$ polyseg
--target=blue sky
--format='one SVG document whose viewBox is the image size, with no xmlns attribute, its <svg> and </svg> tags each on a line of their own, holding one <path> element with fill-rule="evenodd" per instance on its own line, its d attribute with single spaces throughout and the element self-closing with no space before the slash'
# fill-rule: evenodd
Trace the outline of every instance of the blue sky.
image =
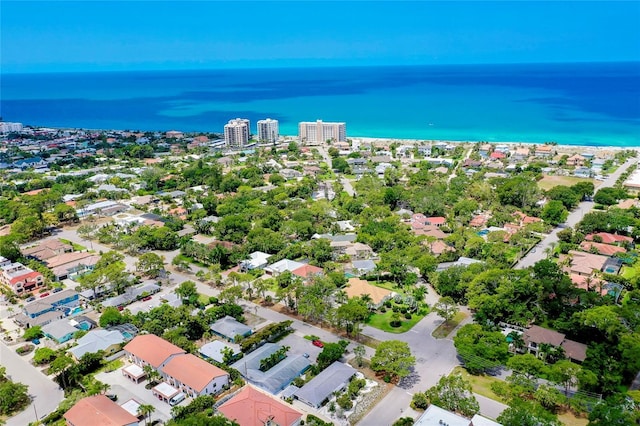
<svg viewBox="0 0 640 426">
<path fill-rule="evenodd" d="M 233 1 L 125 1 L 2 1 L 0 12 L 1 62 L 3 72 L 97 71 L 106 70 L 321 66 L 487 63 L 610 61 L 640 61 L 640 1 L 611 2 L 537 1 L 462 2 L 304 1 Z"/>
</svg>

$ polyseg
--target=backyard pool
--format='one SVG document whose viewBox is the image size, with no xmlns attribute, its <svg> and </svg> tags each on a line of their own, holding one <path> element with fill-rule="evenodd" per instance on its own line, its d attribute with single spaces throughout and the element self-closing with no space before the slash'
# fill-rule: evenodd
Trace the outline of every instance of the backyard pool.
<svg viewBox="0 0 640 426">
<path fill-rule="evenodd" d="M 80 313 L 84 310 L 80 307 L 75 307 L 70 313 L 70 315 L 75 315 Z"/>
<path fill-rule="evenodd" d="M 483 236 L 487 235 L 490 231 L 488 229 L 484 229 L 482 230 L 476 233 L 478 234 L 476 235 Z"/>
</svg>

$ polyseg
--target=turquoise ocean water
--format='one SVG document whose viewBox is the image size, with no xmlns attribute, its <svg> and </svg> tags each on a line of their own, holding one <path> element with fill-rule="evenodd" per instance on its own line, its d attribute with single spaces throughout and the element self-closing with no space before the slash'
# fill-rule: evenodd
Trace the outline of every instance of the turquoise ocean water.
<svg viewBox="0 0 640 426">
<path fill-rule="evenodd" d="M 199 71 L 152 71 L 96 73 L 4 74 L 0 82 L 0 115 L 6 120 L 41 126 L 131 130 L 169 130 L 222 132 L 225 122 L 235 117 L 250 118 L 254 133 L 256 120 L 269 117 L 279 119 L 281 135 L 296 135 L 298 121 L 346 121 L 348 136 L 421 139 L 545 142 L 599 146 L 640 147 L 640 63 L 582 63 L 578 64 L 475 65 L 221 70 Z"/>
</svg>

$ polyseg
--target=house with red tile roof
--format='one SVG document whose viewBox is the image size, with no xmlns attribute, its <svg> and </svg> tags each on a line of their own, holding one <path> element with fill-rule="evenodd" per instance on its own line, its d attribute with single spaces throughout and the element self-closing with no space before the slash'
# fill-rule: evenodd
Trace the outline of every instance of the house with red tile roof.
<svg viewBox="0 0 640 426">
<path fill-rule="evenodd" d="M 128 343 L 123 349 L 129 361 L 141 367 L 145 365 L 151 365 L 154 369 L 159 369 L 166 365 L 173 357 L 186 353 L 186 351 L 155 335 L 151 334 L 143 334 L 137 336 Z"/>
<path fill-rule="evenodd" d="M 612 256 L 618 253 L 625 253 L 628 251 L 624 248 L 619 246 L 589 241 L 583 241 L 580 245 L 580 249 L 588 252 L 592 252 L 594 251 L 601 255 L 608 256 Z"/>
<path fill-rule="evenodd" d="M 614 244 L 633 243 L 633 238 L 626 236 L 604 232 L 600 232 L 598 233 L 588 234 L 584 237 L 586 241 L 593 241 L 602 243 L 607 244 Z"/>
<path fill-rule="evenodd" d="M 45 282 L 42 274 L 29 268 L 18 262 L 13 263 L 0 256 L 0 283 L 8 288 L 18 295 L 44 286 Z"/>
<path fill-rule="evenodd" d="M 291 271 L 292 274 L 302 278 L 302 279 L 306 281 L 310 280 L 315 277 L 323 275 L 324 273 L 323 269 L 316 266 L 311 265 L 305 264 Z"/>
<path fill-rule="evenodd" d="M 506 154 L 502 152 L 495 151 L 491 153 L 489 157 L 492 159 L 496 160 L 500 160 L 506 158 Z"/>
<path fill-rule="evenodd" d="M 119 405 L 108 398 L 104 395 L 95 395 L 81 399 L 63 415 L 67 426 L 138 426 L 139 422 L 138 418 L 131 414 Z"/>
<path fill-rule="evenodd" d="M 229 383 L 229 373 L 213 365 L 202 359 L 191 354 L 181 354 L 170 358 L 160 370 L 162 377 L 172 386 L 192 397 L 204 395 L 213 395 L 222 391 Z"/>
<path fill-rule="evenodd" d="M 481 214 L 474 216 L 471 220 L 469 224 L 470 227 L 482 227 L 486 226 L 487 223 L 489 218 L 486 214 Z"/>
<path fill-rule="evenodd" d="M 283 403 L 271 396 L 264 393 L 247 384 L 243 389 L 230 399 L 217 408 L 218 411 L 228 419 L 234 421 L 242 426 L 262 426 L 267 425 L 290 426 L 298 426 L 302 418 L 302 414 L 287 404 Z"/>
</svg>

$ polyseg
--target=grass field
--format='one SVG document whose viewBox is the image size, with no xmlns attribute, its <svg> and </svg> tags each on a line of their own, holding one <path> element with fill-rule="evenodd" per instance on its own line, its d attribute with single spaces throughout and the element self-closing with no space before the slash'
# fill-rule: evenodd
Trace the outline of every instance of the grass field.
<svg viewBox="0 0 640 426">
<path fill-rule="evenodd" d="M 463 312 L 458 312 L 451 321 L 445 322 L 441 324 L 433 331 L 432 336 L 437 339 L 446 338 L 458 325 L 462 320 L 467 317 L 467 314 Z"/>
<path fill-rule="evenodd" d="M 622 267 L 620 275 L 627 279 L 631 280 L 633 278 L 639 275 L 640 273 L 640 262 L 636 262 L 633 266 L 628 266 L 626 265 Z"/>
<path fill-rule="evenodd" d="M 401 319 L 402 321 L 400 327 L 395 328 L 390 326 L 391 319 L 394 312 L 390 309 L 383 313 L 376 313 L 371 316 L 367 324 L 371 326 L 387 332 L 398 334 L 403 333 L 408 331 L 424 317 L 424 315 L 420 315 L 416 313 L 412 314 L 412 318 L 407 320 L 401 313 Z"/>
<path fill-rule="evenodd" d="M 87 249 L 86 247 L 79 244 L 73 242 L 69 240 L 64 239 L 60 239 L 59 238 L 60 242 L 72 245 L 74 251 L 84 251 Z"/>
<path fill-rule="evenodd" d="M 539 187 L 544 190 L 548 190 L 558 185 L 571 186 L 577 183 L 582 182 L 592 182 L 596 188 L 601 182 L 593 179 L 587 178 L 581 178 L 570 176 L 565 176 L 545 175 L 538 183 Z"/>
</svg>

